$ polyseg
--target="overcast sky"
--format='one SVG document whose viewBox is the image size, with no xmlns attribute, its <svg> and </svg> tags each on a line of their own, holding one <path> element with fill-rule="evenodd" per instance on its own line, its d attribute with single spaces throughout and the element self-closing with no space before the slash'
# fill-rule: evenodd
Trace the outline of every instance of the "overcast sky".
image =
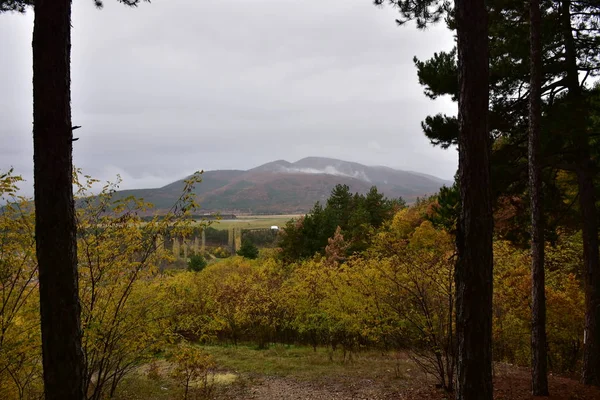
<svg viewBox="0 0 600 400">
<path fill-rule="evenodd" d="M 412 60 L 415 55 L 422 59 L 453 47 L 453 36 L 442 26 L 419 32 L 412 26 L 396 27 L 394 9 L 373 7 L 371 0 L 202 0 L 155 0 L 130 9 L 112 0 L 105 0 L 104 10 L 95 10 L 92 0 L 78 0 L 73 3 L 72 78 L 73 124 L 84 126 L 75 133 L 81 139 L 74 143 L 74 163 L 87 173 L 106 181 L 121 173 L 126 188 L 160 186 L 201 169 L 246 169 L 281 158 L 292 162 L 307 156 L 325 156 L 363 163 L 424 172 L 451 180 L 457 168 L 457 151 L 433 148 L 420 130 L 420 122 L 426 115 L 441 112 L 455 114 L 456 106 L 447 99 L 432 101 L 423 96 Z M 31 37 L 33 18 L 31 10 L 26 15 L 0 14 L 0 171 L 11 167 L 32 182 L 32 106 Z"/>
</svg>

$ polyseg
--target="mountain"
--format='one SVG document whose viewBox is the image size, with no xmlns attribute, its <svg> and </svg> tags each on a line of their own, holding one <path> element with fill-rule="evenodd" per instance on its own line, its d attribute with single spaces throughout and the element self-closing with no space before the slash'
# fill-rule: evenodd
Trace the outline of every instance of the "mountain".
<svg viewBox="0 0 600 400">
<path fill-rule="evenodd" d="M 273 214 L 292 213 L 305 213 L 318 201 L 325 202 L 335 184 L 347 184 L 353 192 L 365 193 L 374 185 L 389 198 L 403 197 L 409 203 L 420 197 L 437 192 L 442 185 L 452 185 L 452 182 L 422 173 L 398 170 L 381 166 L 367 166 L 357 163 L 333 159 L 316 157 L 308 157 L 293 163 L 283 160 L 274 161 L 246 171 L 240 170 L 226 170 L 206 171 L 202 176 L 202 182 L 196 186 L 195 191 L 203 212 Z M 184 184 L 182 179 L 160 188 L 118 191 L 117 196 L 134 195 L 154 204 L 157 210 L 164 211 L 170 208 L 180 195 Z"/>
</svg>

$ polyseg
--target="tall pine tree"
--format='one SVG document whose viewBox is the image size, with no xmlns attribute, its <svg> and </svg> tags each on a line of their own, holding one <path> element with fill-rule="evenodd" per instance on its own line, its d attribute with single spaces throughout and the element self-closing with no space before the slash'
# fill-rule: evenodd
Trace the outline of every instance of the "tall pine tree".
<svg viewBox="0 0 600 400">
<path fill-rule="evenodd" d="M 34 180 L 36 252 L 38 260 L 45 399 L 84 399 L 82 376 L 84 365 L 81 343 L 80 310 L 78 287 L 76 230 L 73 194 L 72 133 L 70 84 L 71 12 L 71 0 L 36 0 L 33 38 Z"/>
<path fill-rule="evenodd" d="M 71 22 L 71 0 L 0 0 L 0 12 L 9 11 L 25 12 L 28 6 L 34 6 L 33 53 L 33 128 L 34 150 L 34 182 L 36 254 L 38 259 L 44 383 L 45 399 L 50 400 L 79 400 L 85 397 L 83 389 L 83 376 L 85 365 L 81 345 L 80 308 L 78 286 L 76 229 L 73 193 L 72 135 L 70 78 Z M 135 7 L 141 0 L 120 0 L 124 4 Z M 96 6 L 102 7 L 101 0 L 94 0 Z"/>
<path fill-rule="evenodd" d="M 489 83 L 488 16 L 484 0 L 455 0 L 455 8 L 457 35 L 459 92 L 458 99 L 459 110 L 458 114 L 459 130 L 458 140 L 459 160 L 459 186 L 461 205 L 457 230 L 457 243 L 458 257 L 455 274 L 456 294 L 456 328 L 458 345 L 457 380 L 457 399 L 464 400 L 478 399 L 489 400 L 493 399 L 492 370 L 492 325 L 493 263 L 492 246 L 493 224 L 490 173 L 490 153 L 491 147 L 488 126 Z"/>
<path fill-rule="evenodd" d="M 531 247 L 532 291 L 532 330 L 531 334 L 532 374 L 532 395 L 537 396 L 548 396 L 547 361 L 545 279 L 544 262 L 544 249 L 545 243 L 544 236 L 542 198 L 542 180 L 540 160 L 541 110 L 541 75 L 542 71 L 541 42 L 541 16 L 539 0 L 530 0 L 530 72 L 528 160 L 529 166 L 529 188 L 531 203 Z"/>
<path fill-rule="evenodd" d="M 600 330 L 597 323 L 600 318 L 600 268 L 598 250 L 598 226 L 593 179 L 597 172 L 592 139 L 589 99 L 592 94 L 587 77 L 600 74 L 600 3 L 583 0 L 540 0 L 541 6 L 542 74 L 540 95 L 543 101 L 544 132 L 539 160 L 542 167 L 542 178 L 546 187 L 543 205 L 547 213 L 547 233 L 551 233 L 558 225 L 567 222 L 583 230 L 586 303 L 586 325 L 584 339 L 583 381 L 587 384 L 600 385 Z M 494 143 L 494 152 L 492 156 L 493 192 L 496 198 L 503 196 L 522 196 L 527 188 L 525 184 L 528 117 L 526 103 L 530 93 L 529 48 L 523 38 L 527 36 L 527 3 L 498 0 L 490 0 L 487 4 L 490 17 L 490 130 Z M 453 52 L 443 52 L 424 62 L 416 59 L 420 83 L 424 84 L 426 94 L 432 98 L 447 94 L 457 98 L 458 90 L 455 85 L 458 72 Z M 424 131 L 434 145 L 449 146 L 458 141 L 458 124 L 456 118 L 443 115 L 427 117 L 423 124 Z M 566 199 L 557 186 L 556 175 L 561 170 L 571 171 L 577 175 L 579 222 L 564 218 L 569 212 L 573 199 Z M 455 30 L 457 22 L 449 17 L 448 26 Z"/>
<path fill-rule="evenodd" d="M 491 400 L 493 396 L 492 375 L 492 279 L 493 263 L 492 240 L 493 226 L 490 172 L 490 154 L 491 146 L 488 124 L 489 87 L 488 14 L 484 0 L 455 0 L 453 11 L 447 1 L 423 0 L 419 1 L 403 0 L 389 0 L 391 4 L 398 9 L 402 17 L 400 24 L 413 19 L 419 28 L 425 27 L 428 23 L 437 22 L 448 13 L 453 14 L 457 33 L 458 85 L 448 82 L 448 87 L 458 90 L 454 94 L 458 102 L 458 119 L 449 119 L 457 130 L 455 137 L 459 151 L 459 186 L 461 207 L 457 229 L 457 243 L 458 257 L 455 276 L 456 284 L 456 317 L 458 350 L 457 399 L 465 400 L 476 399 Z M 385 0 L 376 0 L 375 4 L 382 4 Z"/>
</svg>

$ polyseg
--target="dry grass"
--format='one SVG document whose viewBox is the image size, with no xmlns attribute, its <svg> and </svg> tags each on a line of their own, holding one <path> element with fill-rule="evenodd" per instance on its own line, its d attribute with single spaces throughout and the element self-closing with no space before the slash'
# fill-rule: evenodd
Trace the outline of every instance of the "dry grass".
<svg viewBox="0 0 600 400">
<path fill-rule="evenodd" d="M 124 380 L 115 398 L 123 400 L 153 400 L 182 398 L 184 389 L 171 378 L 171 373 L 173 369 L 173 365 L 165 359 L 157 359 L 151 363 L 140 366 L 137 370 Z M 227 392 L 231 386 L 236 386 L 238 389 L 244 385 L 240 380 L 240 376 L 234 373 L 218 369 L 209 375 L 209 384 L 211 394 L 209 398 L 219 397 L 223 392 Z M 202 396 L 203 383 L 199 380 L 190 382 L 190 399 L 203 398 L 208 396 Z"/>
</svg>

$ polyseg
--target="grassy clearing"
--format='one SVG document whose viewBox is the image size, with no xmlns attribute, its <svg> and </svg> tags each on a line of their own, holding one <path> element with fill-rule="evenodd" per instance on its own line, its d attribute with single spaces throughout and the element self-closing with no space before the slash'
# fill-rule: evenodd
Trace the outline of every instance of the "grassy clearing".
<svg viewBox="0 0 600 400">
<path fill-rule="evenodd" d="M 310 347 L 275 345 L 265 350 L 260 350 L 250 346 L 204 346 L 203 349 L 214 357 L 218 365 L 241 374 L 255 374 L 267 376 L 292 377 L 296 379 L 309 380 L 318 380 L 336 376 L 357 377 L 375 379 L 402 379 L 408 375 L 413 376 L 415 372 L 415 365 L 402 354 L 392 353 L 383 353 L 379 351 L 369 351 L 354 353 L 344 361 L 343 353 L 339 350 L 335 352 L 325 348 L 318 348 L 316 352 Z"/>
<path fill-rule="evenodd" d="M 345 361 L 342 351 L 331 352 L 328 348 L 318 348 L 316 352 L 310 347 L 275 345 L 262 351 L 253 346 L 201 346 L 203 350 L 213 356 L 218 367 L 212 381 L 211 398 L 244 398 L 247 389 L 267 377 L 290 379 L 311 385 L 318 384 L 343 383 L 368 379 L 399 387 L 406 386 L 417 375 L 422 375 L 402 353 L 383 353 L 379 351 L 369 351 L 354 353 L 350 359 L 347 355 Z M 173 366 L 164 359 L 156 359 L 152 368 L 155 373 L 150 373 L 150 364 L 141 366 L 123 382 L 115 398 L 123 400 L 135 400 L 140 399 L 157 400 L 179 398 L 183 395 L 182 389 L 169 377 Z"/>
<path fill-rule="evenodd" d="M 295 399 L 382 399 L 393 398 L 415 400 L 447 400 L 453 396 L 436 388 L 434 379 L 423 374 L 405 354 L 396 352 L 366 351 L 353 354 L 351 361 L 343 359 L 343 353 L 339 350 L 332 355 L 328 349 L 320 348 L 315 352 L 309 347 L 275 345 L 264 351 L 251 346 L 202 346 L 203 350 L 212 355 L 218 364 L 209 393 L 202 391 L 195 384 L 191 385 L 189 399 L 214 399 L 245 400 L 250 398 L 268 400 Z M 151 369 L 149 364 L 141 366 L 122 383 L 115 398 L 121 400 L 161 400 L 182 398 L 183 389 L 169 377 L 173 366 L 163 358 L 157 358 Z M 530 399 L 530 374 L 528 369 L 500 364 L 496 366 L 495 400 L 517 400 Z M 560 400 L 575 399 L 598 399 L 600 394 L 596 388 L 585 387 L 574 380 L 550 375 L 550 389 L 554 399 Z"/>
<path fill-rule="evenodd" d="M 212 228 L 226 230 L 235 227 L 235 228 L 250 229 L 258 229 L 269 228 L 274 225 L 281 227 L 285 225 L 290 219 L 300 217 L 300 215 L 272 215 L 268 216 L 241 216 L 236 219 L 230 220 L 225 220 L 215 221 L 211 224 Z"/>
</svg>

